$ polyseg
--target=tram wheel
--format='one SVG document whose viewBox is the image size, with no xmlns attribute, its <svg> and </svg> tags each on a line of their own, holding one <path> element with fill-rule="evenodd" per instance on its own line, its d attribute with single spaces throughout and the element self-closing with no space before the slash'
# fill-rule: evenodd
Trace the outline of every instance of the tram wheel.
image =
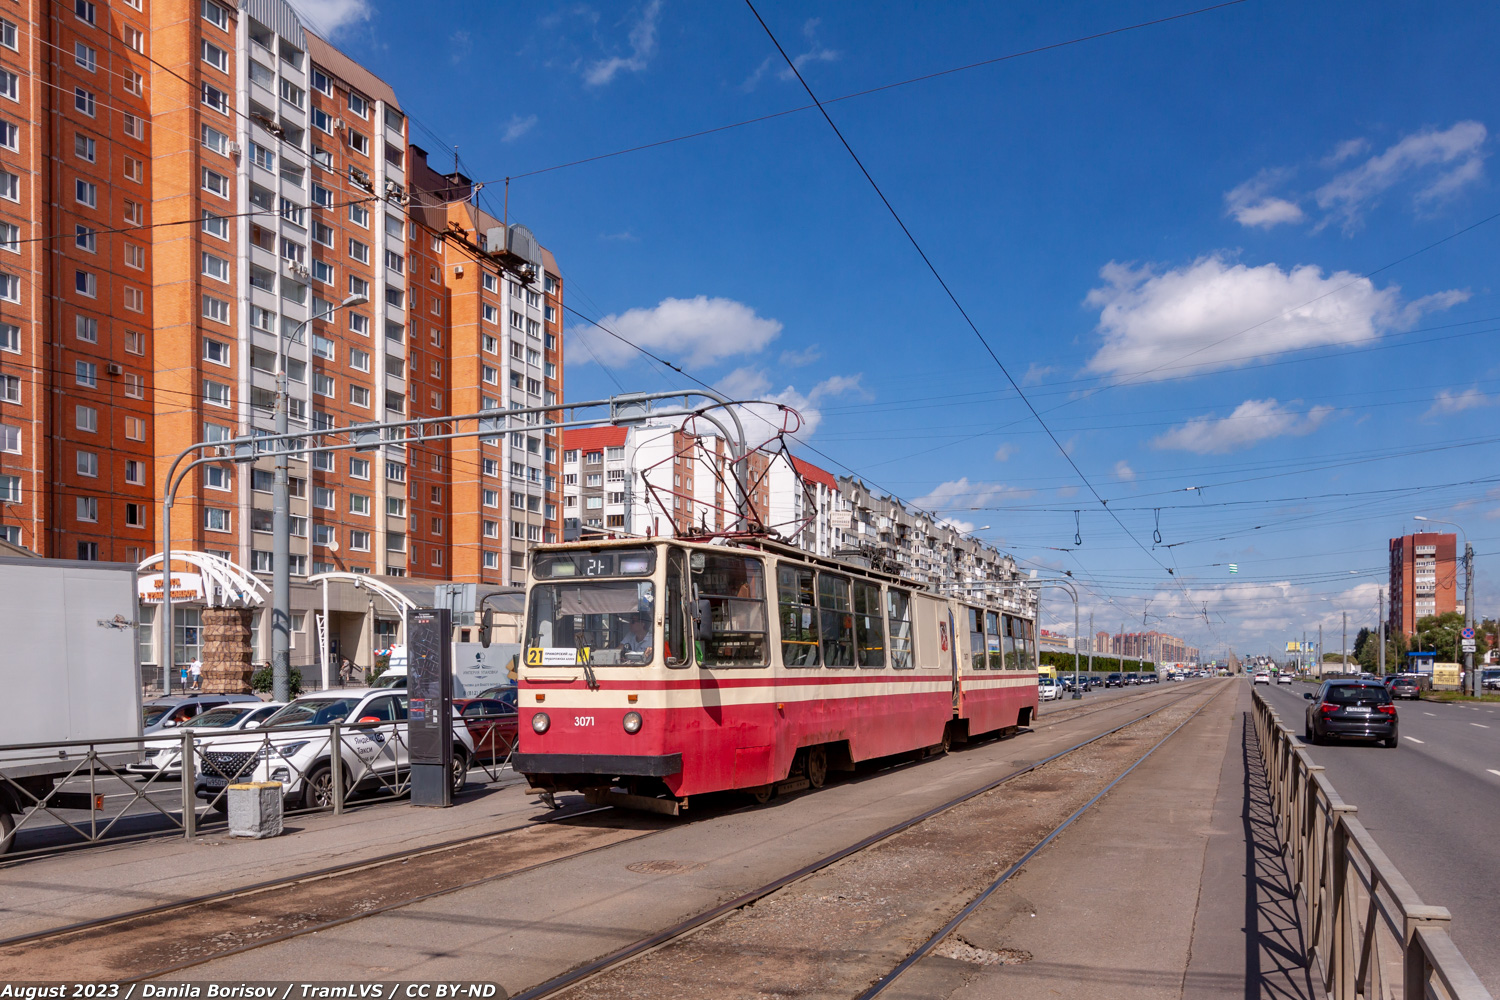
<svg viewBox="0 0 1500 1000">
<path fill-rule="evenodd" d="M 825 748 L 820 746 L 811 748 L 807 751 L 806 766 L 806 776 L 811 787 L 815 789 L 823 787 L 826 781 L 828 768 L 827 753 Z"/>
<path fill-rule="evenodd" d="M 759 805 L 764 805 L 774 796 L 775 788 L 774 782 L 762 785 L 745 790 L 746 792 L 755 803 Z"/>
</svg>

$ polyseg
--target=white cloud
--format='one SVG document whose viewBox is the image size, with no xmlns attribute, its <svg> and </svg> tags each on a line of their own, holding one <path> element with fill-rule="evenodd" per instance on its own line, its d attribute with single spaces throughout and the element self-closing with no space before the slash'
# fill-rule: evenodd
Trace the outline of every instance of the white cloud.
<svg viewBox="0 0 1500 1000">
<path fill-rule="evenodd" d="M 1356 227 L 1367 204 L 1397 184 L 1424 172 L 1429 178 L 1414 198 L 1418 205 L 1444 198 L 1482 176 L 1483 146 L 1488 136 L 1484 124 L 1471 120 L 1459 122 L 1444 130 L 1428 128 L 1407 136 L 1385 150 L 1335 177 L 1316 191 L 1315 197 L 1319 206 L 1341 220 L 1346 229 Z"/>
<path fill-rule="evenodd" d="M 523 136 L 532 130 L 537 123 L 538 119 L 537 115 L 533 114 L 524 117 L 517 115 L 512 115 L 503 132 L 501 138 L 502 142 L 511 142 Z"/>
<path fill-rule="evenodd" d="M 1048 366 L 1033 362 L 1028 367 L 1021 380 L 1023 385 L 1034 385 L 1039 383 L 1049 375 L 1056 371 L 1055 366 Z"/>
<path fill-rule="evenodd" d="M 1263 170 L 1256 177 L 1241 184 L 1225 194 L 1226 211 L 1244 226 L 1270 228 L 1278 224 L 1300 222 L 1304 217 L 1303 209 L 1295 203 L 1269 194 L 1269 190 L 1282 176 L 1281 172 Z"/>
<path fill-rule="evenodd" d="M 1330 154 L 1320 161 L 1322 166 L 1326 169 L 1330 169 L 1347 160 L 1363 154 L 1368 150 L 1370 145 L 1367 139 L 1361 138 L 1357 138 L 1339 142 Z"/>
<path fill-rule="evenodd" d="M 787 350 L 782 352 L 778 362 L 781 367 L 802 367 L 813 363 L 823 357 L 818 345 L 812 344 L 800 350 Z"/>
<path fill-rule="evenodd" d="M 840 57 L 840 53 L 822 46 L 817 40 L 816 31 L 821 19 L 815 18 L 805 21 L 803 28 L 803 34 L 809 46 L 807 50 L 792 57 L 792 63 L 800 72 L 809 62 L 834 62 Z M 789 69 L 782 69 L 778 75 L 784 81 L 795 79 L 795 74 Z"/>
<path fill-rule="evenodd" d="M 952 517 L 953 513 L 998 507 L 1008 500 L 1023 500 L 1033 495 L 1033 491 L 995 482 L 971 482 L 966 476 L 957 480 L 943 482 L 930 492 L 911 501 L 916 507 L 940 515 L 940 519 L 957 530 L 966 533 L 974 531 L 977 523 Z"/>
<path fill-rule="evenodd" d="M 598 323 L 633 344 L 681 360 L 692 366 L 712 363 L 732 356 L 757 353 L 780 334 L 783 325 L 777 320 L 759 317 L 751 307 L 729 299 L 699 295 L 691 299 L 666 298 L 652 308 L 636 308 L 603 317 Z M 593 325 L 585 324 L 568 329 L 568 338 L 585 349 L 569 355 L 580 361 L 596 359 L 607 365 L 637 360 L 640 353 Z"/>
<path fill-rule="evenodd" d="M 1326 275 L 1315 265 L 1298 265 L 1285 272 L 1273 262 L 1254 268 L 1212 254 L 1184 267 L 1163 272 L 1112 262 L 1100 270 L 1106 284 L 1090 291 L 1084 302 L 1101 310 L 1097 328 L 1104 342 L 1085 367 L 1089 372 L 1161 377 L 1238 366 L 1257 356 L 1308 347 L 1360 344 L 1377 338 L 1384 330 L 1406 327 L 1423 311 L 1451 306 L 1465 293 L 1441 293 L 1401 307 L 1398 286 L 1379 289 L 1368 279 L 1342 270 Z"/>
<path fill-rule="evenodd" d="M 1114 470 L 1116 477 L 1123 481 L 1129 482 L 1134 480 L 1136 476 L 1135 472 L 1125 460 L 1121 460 L 1116 463 Z"/>
<path fill-rule="evenodd" d="M 1474 386 L 1459 393 L 1454 393 L 1449 390 L 1441 390 L 1435 398 L 1430 408 L 1424 416 L 1429 417 L 1456 413 L 1493 404 L 1495 399 L 1481 392 Z"/>
<path fill-rule="evenodd" d="M 1057 496 L 1062 499 L 1066 499 L 1075 496 L 1079 493 L 1079 486 L 1069 485 L 1057 488 Z"/>
<path fill-rule="evenodd" d="M 833 62 L 840 58 L 840 52 L 826 48 L 817 39 L 816 29 L 820 23 L 820 19 L 815 18 L 805 21 L 801 32 L 807 41 L 808 49 L 792 57 L 792 62 L 799 72 L 810 62 Z M 747 93 L 753 91 L 773 65 L 784 61 L 776 54 L 766 56 L 739 86 L 740 91 Z M 781 81 L 793 81 L 796 75 L 790 68 L 783 66 L 776 74 Z"/>
<path fill-rule="evenodd" d="M 370 0 L 288 0 L 300 17 L 319 34 L 331 40 L 345 29 L 372 19 L 373 9 Z"/>
<path fill-rule="evenodd" d="M 822 400 L 852 394 L 871 399 L 869 392 L 861 385 L 862 375 L 844 376 L 838 375 L 822 380 L 805 394 L 789 384 L 779 390 L 773 390 L 771 380 L 763 370 L 751 365 L 733 370 L 718 382 L 716 388 L 734 400 L 757 400 L 761 402 L 736 407 L 745 429 L 749 445 L 754 447 L 764 443 L 784 429 L 803 437 L 813 433 L 821 422 L 822 416 L 817 404 Z M 800 428 L 796 417 L 790 417 L 781 410 L 782 405 L 795 410 L 801 418 Z"/>
<path fill-rule="evenodd" d="M 470 32 L 464 29 L 459 29 L 452 34 L 449 39 L 450 47 L 450 62 L 455 65 L 463 61 L 472 51 L 472 38 Z"/>
<path fill-rule="evenodd" d="M 1017 453 L 1019 447 L 1014 444 L 1008 442 L 999 446 L 994 454 L 994 460 L 1001 462 L 1007 461 Z"/>
<path fill-rule="evenodd" d="M 657 47 L 656 31 L 663 0 L 650 0 L 629 33 L 628 40 L 632 55 L 625 57 L 618 56 L 596 61 L 585 70 L 584 79 L 586 84 L 596 86 L 607 84 L 622 70 L 639 72 L 646 68 Z"/>
<path fill-rule="evenodd" d="M 1187 451 L 1199 454 L 1224 454 L 1254 446 L 1262 441 L 1282 436 L 1304 436 L 1313 432 L 1334 410 L 1329 406 L 1316 406 L 1302 414 L 1280 404 L 1274 399 L 1243 401 L 1228 417 L 1216 418 L 1211 415 L 1197 417 L 1160 435 L 1151 443 L 1155 448 Z"/>
</svg>

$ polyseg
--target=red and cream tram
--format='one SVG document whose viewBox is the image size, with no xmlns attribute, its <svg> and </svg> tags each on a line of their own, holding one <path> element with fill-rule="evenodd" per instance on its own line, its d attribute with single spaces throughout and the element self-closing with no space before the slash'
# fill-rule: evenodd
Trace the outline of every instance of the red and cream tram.
<svg viewBox="0 0 1500 1000">
<path fill-rule="evenodd" d="M 1034 612 L 1023 604 L 976 604 L 919 590 L 908 581 L 771 542 L 720 544 L 633 539 L 538 546 L 532 554 L 519 681 L 520 745 L 512 764 L 539 790 L 624 788 L 633 794 L 682 800 L 692 795 L 738 788 L 764 798 L 780 782 L 801 778 L 820 786 L 828 769 L 850 769 L 858 761 L 927 748 L 1029 723 L 1039 704 Z"/>
</svg>

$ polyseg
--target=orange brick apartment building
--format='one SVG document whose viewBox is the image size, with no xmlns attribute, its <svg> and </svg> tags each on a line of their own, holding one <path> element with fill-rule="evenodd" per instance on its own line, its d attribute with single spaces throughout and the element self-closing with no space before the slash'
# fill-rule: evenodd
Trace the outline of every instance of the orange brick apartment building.
<svg viewBox="0 0 1500 1000">
<path fill-rule="evenodd" d="M 306 28 L 281 0 L 0 0 L 0 537 L 46 556 L 133 562 L 161 549 L 159 502 L 171 457 L 193 442 L 271 430 L 278 343 L 287 341 L 292 430 L 314 432 L 358 423 L 562 401 L 562 283 L 550 254 L 539 250 L 534 281 L 523 284 L 468 251 L 501 223 L 477 209 L 469 182 L 429 168 L 392 88 Z M 520 579 L 527 544 L 561 536 L 560 441 L 543 423 L 492 439 L 340 452 L 292 462 L 292 573 L 296 576 L 330 570 L 506 584 Z M 200 467 L 180 487 L 173 513 L 173 547 L 217 552 L 262 575 L 271 572 L 271 460 Z M 354 293 L 369 301 L 315 320 Z"/>
</svg>

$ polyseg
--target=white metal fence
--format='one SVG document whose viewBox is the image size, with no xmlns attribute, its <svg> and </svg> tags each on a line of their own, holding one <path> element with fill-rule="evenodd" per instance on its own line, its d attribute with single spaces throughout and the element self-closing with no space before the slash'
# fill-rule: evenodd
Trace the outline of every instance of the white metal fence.
<svg viewBox="0 0 1500 1000">
<path fill-rule="evenodd" d="M 1493 1000 L 1491 995 L 1448 936 L 1451 917 L 1447 908 L 1424 904 L 1358 819 L 1356 807 L 1343 801 L 1292 731 L 1259 692 L 1254 692 L 1254 722 L 1265 762 L 1275 816 L 1297 892 L 1305 910 L 1309 957 L 1316 980 L 1330 998 L 1341 1000 Z"/>
</svg>

